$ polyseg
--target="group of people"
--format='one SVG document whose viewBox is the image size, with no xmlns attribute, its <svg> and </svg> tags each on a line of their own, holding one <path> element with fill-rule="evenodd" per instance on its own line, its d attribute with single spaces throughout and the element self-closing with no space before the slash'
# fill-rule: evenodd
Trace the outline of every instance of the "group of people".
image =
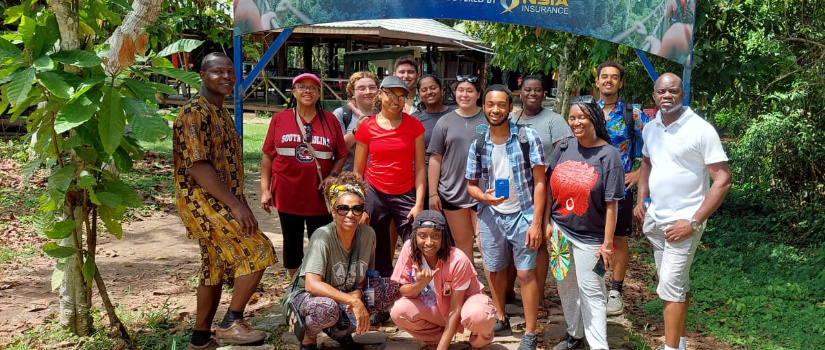
<svg viewBox="0 0 825 350">
<path fill-rule="evenodd" d="M 542 106 L 544 91 L 540 77 L 526 76 L 519 91 L 523 109 L 513 112 L 513 93 L 502 84 L 483 88 L 477 76 L 458 75 L 454 88 L 457 106 L 444 105 L 442 79 L 433 75 L 419 76 L 417 63 L 410 56 L 397 59 L 394 74 L 381 80 L 368 71 L 354 73 L 347 84 L 348 104 L 330 113 L 320 108 L 321 80 L 310 72 L 296 76 L 292 83 L 293 105 L 272 117 L 264 144 L 261 168 L 261 208 L 277 210 L 284 242 L 283 263 L 293 281 L 287 293 L 304 325 L 300 349 L 316 349 L 317 336 L 323 331 L 346 347 L 359 347 L 351 336 L 388 319 L 430 348 L 447 349 L 456 333 L 468 329 L 473 348 L 484 348 L 494 337 L 512 334 L 504 305 L 514 299 L 514 280 L 519 280 L 526 324 L 519 350 L 537 348 L 536 320 L 546 315 L 545 280 L 552 269 L 568 328 L 566 336 L 553 349 L 583 349 L 585 338 L 591 349 L 607 349 L 607 316 L 623 313 L 622 286 L 629 259 L 628 243 L 633 217 L 643 222 L 643 230 L 653 244 L 659 278 L 658 293 L 664 301 L 666 350 L 684 349 L 689 267 L 706 221 L 724 199 L 731 181 L 726 157 L 714 128 L 681 103 L 684 94 L 679 77 L 666 72 L 656 81 L 653 96 L 660 113 L 650 121 L 638 106 L 619 99 L 625 69 L 613 61 L 598 66 L 596 81 L 601 97 L 579 96 L 571 99 L 568 119 Z M 197 320 L 188 349 L 215 349 L 218 343 L 245 344 L 263 340 L 267 333 L 252 328 L 243 318 L 243 311 L 265 268 L 278 262 L 272 244 L 261 232 L 243 194 L 243 170 L 240 141 L 223 101 L 236 80 L 229 57 L 210 53 L 201 64 L 202 85 L 198 95 L 181 109 L 174 127 L 175 178 L 178 209 L 191 238 L 198 239 L 202 254 Z M 224 283 L 235 286 L 228 310 L 212 338 L 210 328 Z M 474 260 L 474 246 L 480 251 L 490 294 L 477 277 Z M 603 272 L 613 269 L 609 294 Z M 310 238 L 304 255 L 304 230 Z M 641 157 L 641 167 L 634 170 L 635 158 Z M 395 262 L 399 236 L 403 242 Z"/>
</svg>

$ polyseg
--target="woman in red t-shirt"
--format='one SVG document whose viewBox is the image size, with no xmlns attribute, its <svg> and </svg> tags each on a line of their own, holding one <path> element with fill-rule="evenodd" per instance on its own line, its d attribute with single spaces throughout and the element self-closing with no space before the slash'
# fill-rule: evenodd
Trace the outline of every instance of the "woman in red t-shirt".
<svg viewBox="0 0 825 350">
<path fill-rule="evenodd" d="M 281 225 L 284 243 L 283 252 L 283 262 L 292 277 L 303 261 L 303 234 L 305 226 L 309 236 L 318 228 L 332 221 L 320 191 L 322 187 L 320 178 L 336 177 L 346 161 L 348 153 L 339 122 L 333 114 L 322 109 L 320 102 L 321 86 L 320 79 L 312 73 L 303 73 L 293 79 L 293 107 L 275 114 L 272 118 L 262 150 L 263 154 L 261 165 L 261 207 L 270 214 L 273 205 L 277 211 Z"/>
<path fill-rule="evenodd" d="M 426 189 L 426 174 L 424 138 L 425 128 L 419 120 L 402 112 L 409 91 L 405 82 L 398 77 L 388 76 L 381 83 L 378 97 L 381 105 L 381 111 L 361 125 L 355 134 L 356 148 L 353 172 L 364 177 L 369 186 L 366 195 L 366 207 L 370 220 L 370 224 L 376 232 L 376 268 L 382 276 L 387 277 L 393 273 L 392 261 L 395 249 L 390 238 L 390 225 L 394 223 L 400 236 L 406 241 L 411 232 L 410 221 L 423 209 Z"/>
</svg>

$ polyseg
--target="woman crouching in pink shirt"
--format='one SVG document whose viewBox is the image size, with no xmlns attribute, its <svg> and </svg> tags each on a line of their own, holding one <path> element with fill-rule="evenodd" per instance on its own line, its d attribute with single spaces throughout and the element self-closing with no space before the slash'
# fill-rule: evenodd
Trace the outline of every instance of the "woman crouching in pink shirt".
<svg viewBox="0 0 825 350">
<path fill-rule="evenodd" d="M 391 316 L 395 324 L 401 329 L 427 344 L 428 348 L 447 349 L 450 345 L 454 335 L 466 328 L 471 332 L 470 342 L 473 348 L 483 348 L 493 340 L 494 315 L 496 310 L 490 298 L 483 291 L 483 285 L 478 281 L 476 271 L 470 259 L 460 250 L 450 246 L 449 239 L 445 233 L 446 220 L 439 211 L 425 210 L 415 217 L 413 224 L 413 236 L 404 245 L 400 254 L 391 279 L 401 285 L 399 291 L 403 297 L 395 302 L 391 310 Z"/>
</svg>

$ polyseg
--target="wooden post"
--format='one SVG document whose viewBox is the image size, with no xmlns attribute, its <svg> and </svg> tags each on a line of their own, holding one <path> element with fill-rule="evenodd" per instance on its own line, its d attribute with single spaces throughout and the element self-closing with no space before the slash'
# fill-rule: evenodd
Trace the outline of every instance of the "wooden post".
<svg viewBox="0 0 825 350">
<path fill-rule="evenodd" d="M 313 46 L 311 41 L 308 39 L 304 39 L 303 46 L 303 53 L 304 69 L 308 72 L 312 72 L 313 67 L 312 66 L 312 50 Z"/>
<path fill-rule="evenodd" d="M 345 53 L 350 53 L 353 49 L 353 42 L 352 37 L 351 35 L 347 35 L 345 39 Z M 352 62 L 345 62 L 344 67 L 344 75 L 347 79 L 352 73 Z"/>
</svg>

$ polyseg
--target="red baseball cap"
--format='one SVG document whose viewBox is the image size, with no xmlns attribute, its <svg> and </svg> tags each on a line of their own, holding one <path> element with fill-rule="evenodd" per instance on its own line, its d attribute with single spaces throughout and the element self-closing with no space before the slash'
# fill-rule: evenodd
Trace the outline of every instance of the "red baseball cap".
<svg viewBox="0 0 825 350">
<path fill-rule="evenodd" d="M 294 85 L 298 82 L 305 79 L 309 79 L 313 81 L 319 86 L 321 86 L 321 82 L 319 78 L 314 74 L 310 73 L 302 73 L 294 78 L 292 82 L 292 85 Z"/>
</svg>

